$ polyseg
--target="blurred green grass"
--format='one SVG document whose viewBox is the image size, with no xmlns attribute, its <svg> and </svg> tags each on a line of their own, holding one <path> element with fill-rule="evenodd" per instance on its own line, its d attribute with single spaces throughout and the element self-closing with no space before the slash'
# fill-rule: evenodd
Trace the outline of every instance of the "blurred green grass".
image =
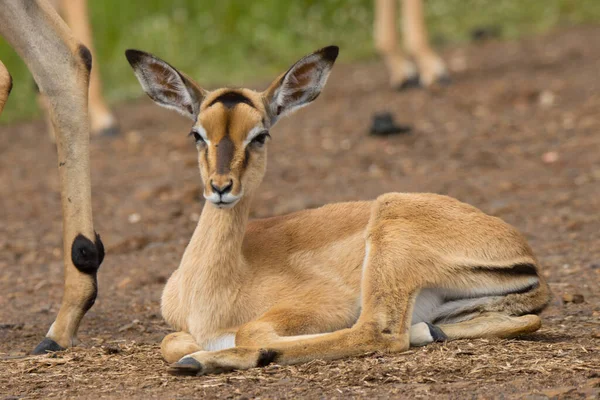
<svg viewBox="0 0 600 400">
<path fill-rule="evenodd" d="M 105 94 L 112 104 L 143 95 L 123 55 L 125 48 L 136 48 L 151 52 L 186 72 L 207 88 L 224 83 L 235 85 L 255 79 L 262 79 L 279 73 L 302 55 L 322 46 L 334 43 L 342 47 L 342 63 L 375 56 L 372 37 L 373 0 L 265 0 L 253 1 L 231 0 L 90 0 L 90 7 L 98 60 L 103 80 Z M 510 39 L 546 31 L 555 26 L 600 22 L 600 0 L 426 0 L 427 23 L 433 40 L 438 45 L 468 41 L 472 30 L 479 27 L 499 27 L 503 38 Z M 0 39 L 0 58 L 6 64 L 14 79 L 14 88 L 0 123 L 38 116 L 32 80 L 24 65 L 2 39 Z"/>
</svg>

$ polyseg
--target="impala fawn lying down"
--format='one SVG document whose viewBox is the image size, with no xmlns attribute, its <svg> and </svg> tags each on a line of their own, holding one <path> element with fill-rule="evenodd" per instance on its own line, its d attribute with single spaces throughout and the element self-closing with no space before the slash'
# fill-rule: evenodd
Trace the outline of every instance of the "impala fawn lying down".
<svg viewBox="0 0 600 400">
<path fill-rule="evenodd" d="M 270 128 L 282 117 L 315 100 L 325 84 L 339 50 L 332 45 L 302 58 L 263 91 L 225 88 L 207 92 L 189 77 L 153 55 L 132 49 L 125 53 L 145 92 L 159 105 L 176 110 L 194 121 L 191 134 L 196 143 L 206 205 L 179 267 L 168 280 L 162 298 L 162 313 L 167 322 L 179 332 L 168 335 L 161 344 L 162 353 L 174 373 L 203 374 L 263 366 L 270 363 L 293 364 L 316 359 L 335 359 L 373 351 L 402 352 L 413 346 L 452 339 L 489 337 L 508 338 L 538 330 L 541 323 L 537 315 L 548 303 L 550 292 L 531 250 L 522 235 L 506 223 L 456 199 L 434 194 L 390 193 L 371 201 L 334 204 L 279 217 L 248 221 L 249 207 L 265 172 Z"/>
</svg>

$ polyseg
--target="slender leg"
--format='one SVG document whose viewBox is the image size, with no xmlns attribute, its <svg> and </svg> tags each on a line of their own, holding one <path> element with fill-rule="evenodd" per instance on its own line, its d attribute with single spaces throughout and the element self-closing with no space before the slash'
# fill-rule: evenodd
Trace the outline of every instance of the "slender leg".
<svg viewBox="0 0 600 400">
<path fill-rule="evenodd" d="M 92 134 L 111 136 L 118 134 L 118 128 L 115 119 L 106 103 L 102 93 L 102 88 L 99 70 L 97 63 L 92 67 L 89 83 L 89 112 Z M 92 32 L 90 27 L 87 0 L 62 0 L 61 8 L 61 12 L 66 22 L 72 31 L 73 35 L 87 47 L 91 52 L 94 59 L 96 59 L 92 37 Z"/>
<path fill-rule="evenodd" d="M 431 48 L 425 23 L 422 0 L 402 0 L 403 4 L 403 10 L 402 14 L 403 22 L 403 33 L 406 51 L 413 57 L 418 66 L 420 81 L 423 86 L 429 86 L 435 83 L 448 83 L 449 79 L 445 65 L 443 61 Z"/>
<path fill-rule="evenodd" d="M 320 336 L 325 332 L 331 332 L 352 326 L 358 317 L 359 310 L 355 301 L 350 300 L 332 304 L 321 302 L 317 305 L 306 305 L 306 299 L 315 298 L 323 299 L 327 297 L 325 289 L 323 295 L 317 295 L 314 290 L 309 293 L 299 294 L 298 298 L 292 299 L 285 304 L 278 305 L 268 311 L 259 318 L 243 325 L 238 329 L 235 335 L 235 346 L 258 347 L 297 340 Z M 161 351 L 164 359 L 170 362 L 175 362 L 186 356 L 202 350 L 190 333 L 178 332 L 169 335 L 164 338 L 161 345 Z M 226 332 L 222 334 L 232 334 Z"/>
<path fill-rule="evenodd" d="M 262 349 L 258 346 L 240 347 L 213 352 L 200 351 L 185 357 L 171 367 L 171 372 L 178 374 L 202 374 L 223 372 L 235 369 L 243 369 L 266 365 L 272 362 L 283 364 L 295 364 L 317 359 L 332 360 L 373 351 L 399 352 L 408 349 L 410 343 L 409 334 L 412 310 L 418 288 L 422 281 L 418 280 L 402 279 L 420 269 L 418 262 L 412 262 L 410 245 L 394 239 L 394 257 L 390 257 L 390 252 L 384 249 L 389 246 L 387 235 L 378 235 L 380 242 L 376 238 L 368 240 L 367 253 L 363 267 L 362 298 L 362 308 L 360 316 L 353 327 L 318 336 L 299 337 L 297 341 L 280 341 L 268 344 Z"/>
<path fill-rule="evenodd" d="M 9 95 L 12 89 L 12 78 L 8 71 L 2 62 L 0 60 L 0 117 L 1 115 Z"/>
<path fill-rule="evenodd" d="M 410 341 L 412 346 L 422 346 L 437 341 L 441 341 L 461 339 L 486 338 L 510 338 L 537 331 L 541 325 L 541 319 L 536 315 L 530 314 L 517 317 L 499 313 L 487 313 L 468 320 L 456 323 L 435 325 L 429 324 L 422 322 L 411 326 L 410 333 Z"/>
<path fill-rule="evenodd" d="M 403 54 L 398 45 L 398 33 L 396 28 L 397 8 L 396 0 L 375 0 L 375 11 L 374 32 L 375 46 L 383 58 L 389 74 L 390 86 L 398 90 L 418 85 L 418 72 L 415 64 Z"/>
<path fill-rule="evenodd" d="M 171 333 L 164 338 L 161 343 L 161 353 L 167 362 L 172 363 L 177 361 L 185 356 L 203 350 L 196 342 L 192 335 L 186 332 L 179 332 Z"/>
<path fill-rule="evenodd" d="M 89 132 L 87 108 L 87 95 L 91 56 L 89 50 L 74 39 L 66 25 L 46 0 L 0 0 L 0 33 L 25 61 L 42 93 L 47 96 L 50 110 L 50 116 L 56 133 L 63 219 L 63 239 L 65 288 L 60 310 L 46 337 L 33 352 L 37 354 L 61 349 L 73 345 L 80 322 L 85 313 L 94 303 L 97 292 L 96 272 L 104 256 L 103 245 L 93 230 L 89 157 Z"/>
</svg>

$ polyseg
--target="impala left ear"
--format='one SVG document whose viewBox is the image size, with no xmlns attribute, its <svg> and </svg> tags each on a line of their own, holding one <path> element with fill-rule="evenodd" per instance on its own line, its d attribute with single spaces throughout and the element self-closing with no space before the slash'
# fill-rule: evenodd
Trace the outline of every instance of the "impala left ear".
<svg viewBox="0 0 600 400">
<path fill-rule="evenodd" d="M 273 124 L 281 117 L 309 104 L 318 97 L 326 83 L 331 70 L 339 52 L 338 46 L 328 46 L 306 56 L 297 62 L 285 73 L 276 79 L 263 94 L 266 100 L 271 118 L 271 124 Z"/>
</svg>

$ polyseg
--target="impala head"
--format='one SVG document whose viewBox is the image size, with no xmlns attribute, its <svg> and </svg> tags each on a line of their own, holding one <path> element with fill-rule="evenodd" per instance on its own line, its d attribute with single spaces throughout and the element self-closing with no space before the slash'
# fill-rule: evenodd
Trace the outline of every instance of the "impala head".
<svg viewBox="0 0 600 400">
<path fill-rule="evenodd" d="M 152 100 L 161 106 L 175 110 L 194 121 L 190 135 L 194 138 L 199 154 L 200 173 L 204 184 L 204 198 L 219 208 L 233 207 L 244 195 L 254 192 L 262 180 L 266 166 L 266 147 L 270 137 L 269 130 L 281 117 L 307 105 L 317 98 L 325 84 L 338 53 L 338 46 L 329 46 L 306 56 L 294 64 L 288 71 L 281 75 L 263 92 L 246 89 L 235 89 L 225 88 L 212 91 L 205 90 L 190 78 L 167 63 L 150 54 L 136 50 L 126 50 L 126 56 L 142 87 Z"/>
</svg>

